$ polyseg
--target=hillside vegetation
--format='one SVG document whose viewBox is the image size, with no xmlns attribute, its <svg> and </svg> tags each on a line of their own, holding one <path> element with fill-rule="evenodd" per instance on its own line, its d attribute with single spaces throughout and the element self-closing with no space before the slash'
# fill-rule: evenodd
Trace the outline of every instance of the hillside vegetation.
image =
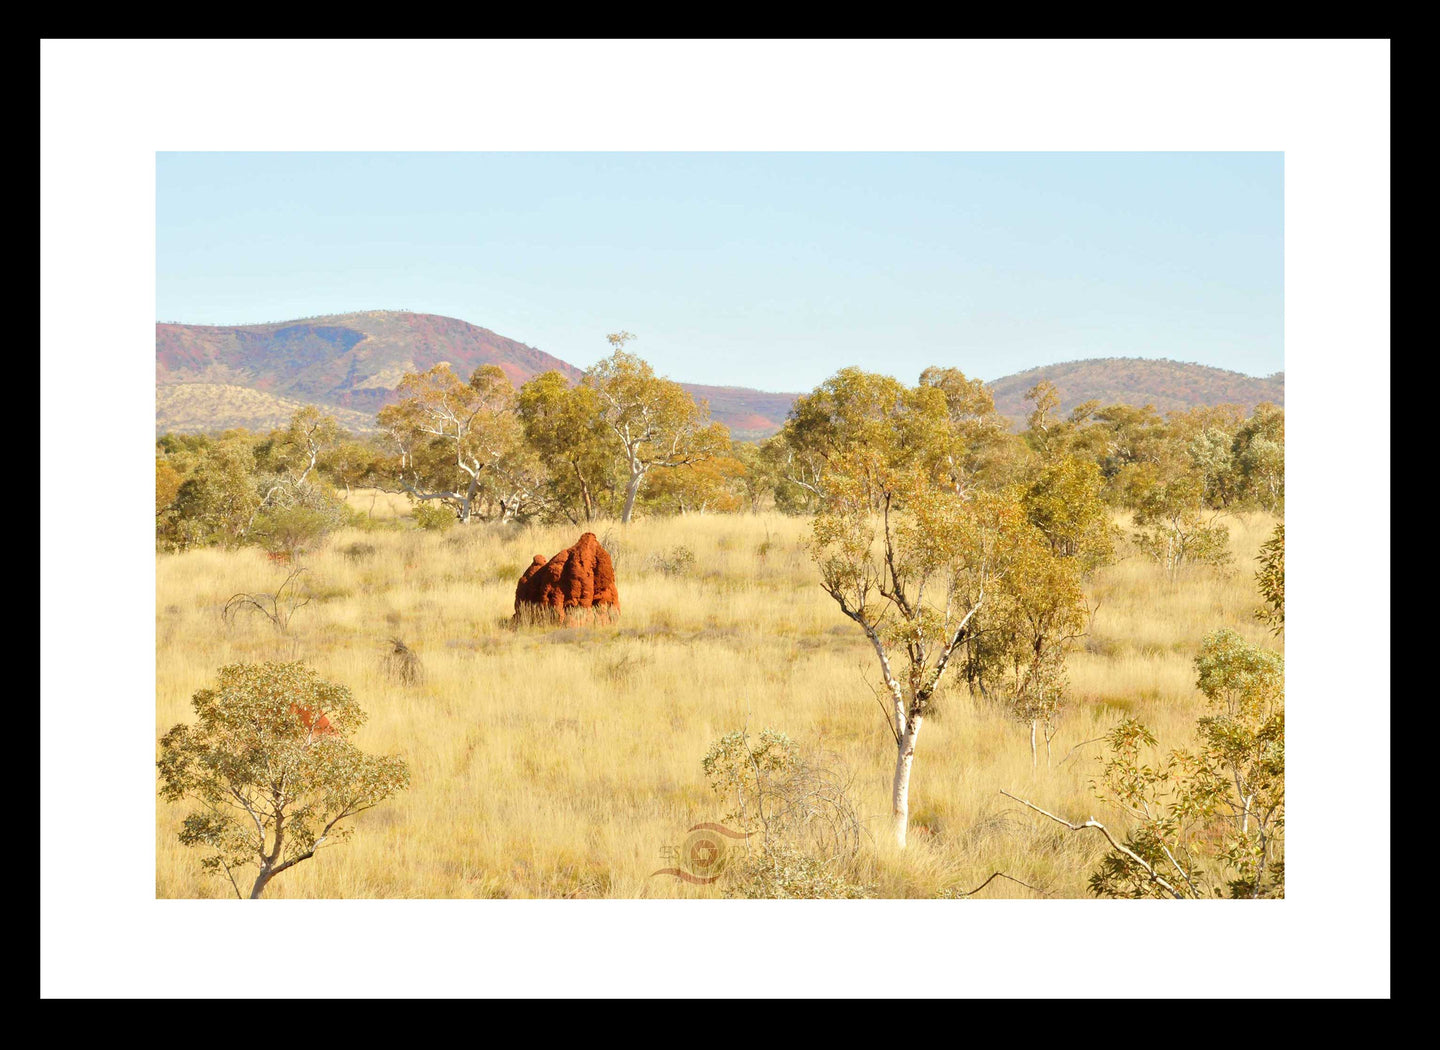
<svg viewBox="0 0 1440 1050">
<path fill-rule="evenodd" d="M 222 429 L 243 428 L 248 430 L 265 431 L 285 426 L 297 411 L 305 407 L 305 403 L 242 386 L 212 383 L 182 383 L 156 387 L 156 433 L 201 433 L 216 429 L 217 421 Z M 358 433 L 374 431 L 374 416 L 344 408 L 329 408 L 329 412 L 341 426 Z"/>
<path fill-rule="evenodd" d="M 988 383 L 997 411 L 1018 423 L 1026 418 L 1031 408 L 1025 403 L 1025 393 L 1042 381 L 1052 382 L 1060 393 L 1059 411 L 1065 414 L 1086 401 L 1097 400 L 1103 405 L 1122 404 L 1141 406 L 1148 404 L 1161 412 L 1234 403 L 1248 410 L 1261 402 L 1284 403 L 1284 373 L 1260 378 L 1194 363 L 1133 358 L 1105 358 L 1075 361 L 1041 367 L 1010 375 Z"/>
</svg>

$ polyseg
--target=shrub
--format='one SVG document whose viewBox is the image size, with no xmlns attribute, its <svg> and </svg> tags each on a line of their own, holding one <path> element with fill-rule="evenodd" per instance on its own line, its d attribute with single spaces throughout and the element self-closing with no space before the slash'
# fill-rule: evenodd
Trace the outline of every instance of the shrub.
<svg viewBox="0 0 1440 1050">
<path fill-rule="evenodd" d="M 249 610 L 257 611 L 264 615 L 279 632 L 286 632 L 293 616 L 298 609 L 310 603 L 315 596 L 299 581 L 309 570 L 297 567 L 292 569 L 274 592 L 241 592 L 231 596 L 222 608 L 222 620 L 229 625 L 238 613 Z"/>
<path fill-rule="evenodd" d="M 347 505 L 345 509 L 344 525 L 368 533 L 380 531 L 394 531 L 403 528 L 399 519 L 393 518 L 377 518 L 370 514 Z"/>
<path fill-rule="evenodd" d="M 413 508 L 412 515 L 418 526 L 423 529 L 429 531 L 444 532 L 456 524 L 458 520 L 454 512 L 443 505 L 431 505 L 422 503 L 417 505 Z"/>
<path fill-rule="evenodd" d="M 823 861 L 782 840 L 767 839 L 764 845 L 734 871 L 732 881 L 725 887 L 725 896 L 733 898 L 764 899 L 854 899 L 874 896 L 869 888 L 851 880 L 835 861 Z"/>
<path fill-rule="evenodd" d="M 385 672 L 392 678 L 406 685 L 415 685 L 421 683 L 424 677 L 423 665 L 418 655 L 400 638 L 390 638 L 390 648 L 383 660 Z"/>
<path fill-rule="evenodd" d="M 338 517 L 328 509 L 297 504 L 292 506 L 268 510 L 259 515 L 248 534 L 267 551 L 293 559 L 320 546 L 328 535 L 338 524 Z"/>
<path fill-rule="evenodd" d="M 648 566 L 668 577 L 674 577 L 688 575 L 693 571 L 696 556 L 691 549 L 682 545 L 677 545 L 664 552 L 658 552 L 651 554 L 647 561 Z"/>
<path fill-rule="evenodd" d="M 744 730 L 728 733 L 711 746 L 702 764 L 712 791 L 730 805 L 723 821 L 744 831 L 759 834 L 759 848 L 737 869 L 738 887 L 728 895 L 748 897 L 858 897 L 870 894 L 846 875 L 860 846 L 863 828 L 848 794 L 851 778 L 839 771 L 836 756 L 820 752 L 805 753 L 789 735 L 767 728 L 753 741 Z"/>
</svg>

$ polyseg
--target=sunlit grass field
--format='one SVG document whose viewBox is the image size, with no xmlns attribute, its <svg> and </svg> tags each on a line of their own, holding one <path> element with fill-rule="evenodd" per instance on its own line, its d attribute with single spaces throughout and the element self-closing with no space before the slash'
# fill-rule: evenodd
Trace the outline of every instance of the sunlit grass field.
<svg viewBox="0 0 1440 1050">
<path fill-rule="evenodd" d="M 970 890 L 998 870 L 1035 889 L 997 878 L 980 893 L 986 897 L 1081 897 L 1104 844 L 1097 834 L 1073 834 L 1001 796 L 1003 788 L 1072 819 L 1114 817 L 1093 799 L 1100 736 L 1126 713 L 1145 720 L 1165 748 L 1188 744 L 1202 704 L 1191 663 L 1205 633 L 1229 625 L 1254 642 L 1275 643 L 1253 616 L 1255 555 L 1275 522 L 1264 514 L 1228 516 L 1234 560 L 1231 571 L 1189 570 L 1173 585 L 1156 565 L 1132 554 L 1097 574 L 1087 587 L 1095 612 L 1090 635 L 1070 658 L 1071 702 L 1050 751 L 1032 770 L 1028 729 L 959 686 L 944 692 L 918 743 L 912 784 L 910 848 L 896 852 L 886 834 L 895 745 L 869 686 L 878 680 L 873 651 L 824 593 L 802 545 L 809 523 L 777 515 L 698 515 L 594 528 L 615 559 L 623 613 L 616 624 L 509 630 L 515 581 L 536 552 L 549 556 L 575 542 L 582 529 L 470 526 L 435 534 L 412 528 L 403 498 L 355 491 L 350 505 L 405 525 L 404 531 L 343 530 L 301 561 L 311 602 L 297 609 L 283 633 L 257 612 L 222 620 L 224 602 L 236 592 L 273 592 L 289 570 L 256 549 L 157 555 L 157 735 L 192 716 L 188 698 L 228 662 L 301 659 L 350 688 L 371 718 L 355 739 L 363 749 L 403 754 L 412 772 L 411 788 L 356 820 L 354 837 L 276 878 L 267 898 L 713 897 L 725 894 L 726 882 L 694 886 L 655 872 L 693 824 L 722 819 L 726 807 L 708 788 L 700 762 L 715 739 L 732 730 L 774 728 L 835 755 L 854 777 L 852 792 L 871 833 L 852 874 L 881 897 L 937 896 Z M 229 883 L 201 874 L 198 854 L 175 839 L 186 806 L 158 802 L 156 828 L 156 894 L 160 897 L 233 897 Z M 406 686 L 385 669 L 391 638 L 402 639 L 423 661 L 423 682 Z M 675 548 L 694 552 L 688 571 Z"/>
</svg>

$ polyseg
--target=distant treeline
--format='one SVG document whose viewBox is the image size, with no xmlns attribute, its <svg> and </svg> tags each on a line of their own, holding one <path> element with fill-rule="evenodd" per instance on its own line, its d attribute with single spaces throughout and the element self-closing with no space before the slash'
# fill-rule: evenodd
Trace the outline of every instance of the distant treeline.
<svg viewBox="0 0 1440 1050">
<path fill-rule="evenodd" d="M 759 512 L 814 514 L 828 499 L 833 465 L 860 449 L 888 461 L 919 466 L 938 484 L 961 494 L 980 491 L 1028 493 L 1031 516 L 1060 515 L 1064 504 L 1089 500 L 1129 511 L 1159 560 L 1203 558 L 1208 515 L 1231 507 L 1282 508 L 1284 495 L 1284 413 L 1274 404 L 1212 406 L 1162 414 L 1152 408 L 1090 401 L 1061 413 L 1062 391 L 1046 380 L 1027 390 L 1028 425 L 1016 434 L 984 383 L 951 368 L 927 368 L 915 385 L 848 367 L 796 401 L 782 431 L 762 442 L 737 441 L 691 395 L 624 348 L 628 333 L 616 334 L 613 354 L 587 371 L 578 385 L 557 371 L 540 374 L 516 390 L 499 366 L 487 365 L 462 378 L 446 364 L 403 377 L 400 401 L 378 412 L 378 435 L 356 437 L 314 406 L 299 410 L 288 426 L 265 434 L 233 429 L 216 435 L 165 435 L 156 441 L 156 540 L 162 549 L 254 543 L 292 551 L 316 542 L 332 529 L 358 520 L 340 494 L 364 486 L 405 493 L 416 504 L 416 521 L 438 529 L 457 523 L 630 521 L 635 515 Z"/>
</svg>

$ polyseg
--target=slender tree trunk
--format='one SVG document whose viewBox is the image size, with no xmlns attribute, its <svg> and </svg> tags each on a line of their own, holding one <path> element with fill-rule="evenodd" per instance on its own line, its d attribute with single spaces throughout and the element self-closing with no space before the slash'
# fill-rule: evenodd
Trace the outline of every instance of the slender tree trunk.
<svg viewBox="0 0 1440 1050">
<path fill-rule="evenodd" d="M 462 501 L 462 512 L 460 518 L 462 524 L 470 525 L 472 518 L 472 508 L 478 493 L 478 473 L 471 476 L 466 493 Z"/>
<path fill-rule="evenodd" d="M 269 854 L 261 854 L 260 870 L 251 891 L 250 899 L 259 899 L 273 875 L 275 867 L 280 858 L 285 838 L 285 822 L 283 810 L 276 813 L 273 847 Z M 279 806 L 277 801 L 277 811 Z"/>
<path fill-rule="evenodd" d="M 1032 756 L 1032 770 L 1037 769 L 1037 753 L 1036 730 L 1036 720 L 1032 719 L 1030 725 L 1030 745 Z"/>
<path fill-rule="evenodd" d="M 624 507 L 621 520 L 622 524 L 627 524 L 631 521 L 634 505 L 644 473 L 632 473 L 627 487 Z"/>
<path fill-rule="evenodd" d="M 915 743 L 922 720 L 920 716 L 913 716 L 900 738 L 897 748 L 897 759 L 892 789 L 892 805 L 893 827 L 897 846 L 902 850 L 906 848 L 908 824 L 908 797 L 910 778 L 913 765 Z"/>
<path fill-rule="evenodd" d="M 585 520 L 589 522 L 595 519 L 595 502 L 588 483 L 577 465 L 571 464 L 580 486 Z"/>
</svg>

